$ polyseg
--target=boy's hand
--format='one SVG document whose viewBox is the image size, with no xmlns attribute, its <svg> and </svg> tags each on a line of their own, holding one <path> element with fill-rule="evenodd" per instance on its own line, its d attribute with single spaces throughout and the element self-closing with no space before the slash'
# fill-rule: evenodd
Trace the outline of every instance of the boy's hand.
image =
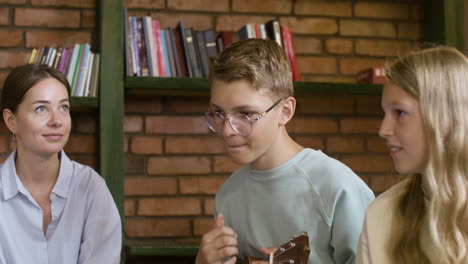
<svg viewBox="0 0 468 264">
<path fill-rule="evenodd" d="M 234 257 L 238 254 L 237 241 L 237 235 L 234 230 L 228 227 L 224 226 L 224 217 L 222 214 L 218 214 L 215 221 L 214 228 L 203 236 L 201 242 L 200 249 L 196 258 L 196 264 L 236 264 L 236 257 Z"/>
</svg>

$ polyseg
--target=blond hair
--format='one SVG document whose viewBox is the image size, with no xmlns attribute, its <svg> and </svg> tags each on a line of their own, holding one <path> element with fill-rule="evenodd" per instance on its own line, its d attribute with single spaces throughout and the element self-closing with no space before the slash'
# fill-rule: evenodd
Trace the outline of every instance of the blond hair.
<svg viewBox="0 0 468 264">
<path fill-rule="evenodd" d="M 410 175 L 410 180 L 405 192 L 399 199 L 397 219 L 396 224 L 399 231 L 393 240 L 392 253 L 395 263 L 430 263 L 429 258 L 422 249 L 420 242 L 422 232 L 428 232 L 437 251 L 436 254 L 443 263 L 452 264 L 467 263 L 468 257 L 468 118 L 468 60 L 464 55 L 455 49 L 446 47 L 437 47 L 413 53 L 393 63 L 387 70 L 388 81 L 398 86 L 418 100 L 429 148 L 427 166 L 422 174 Z M 424 191 L 429 194 L 428 201 L 428 206 L 425 206 Z M 427 221 L 429 229 L 423 230 L 423 221 Z M 423 177 L 426 183 L 426 190 L 422 189 Z"/>
<path fill-rule="evenodd" d="M 215 80 L 220 80 L 228 83 L 234 81 L 241 80 L 245 80 L 251 83 L 257 90 L 270 96 L 276 99 L 292 96 L 293 92 L 292 74 L 289 62 L 284 50 L 273 40 L 259 39 L 248 39 L 234 43 L 217 56 L 211 58 L 209 80 L 211 84 Z"/>
</svg>

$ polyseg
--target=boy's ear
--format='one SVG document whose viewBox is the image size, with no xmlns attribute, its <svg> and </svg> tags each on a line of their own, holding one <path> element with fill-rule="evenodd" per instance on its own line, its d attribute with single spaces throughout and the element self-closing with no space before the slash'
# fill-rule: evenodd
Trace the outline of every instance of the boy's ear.
<svg viewBox="0 0 468 264">
<path fill-rule="evenodd" d="M 296 105 L 296 101 L 294 97 L 290 96 L 286 98 L 285 98 L 283 103 L 282 110 L 279 122 L 279 125 L 281 125 L 285 126 L 292 118 L 295 112 Z"/>
<path fill-rule="evenodd" d="M 3 112 L 3 119 L 5 124 L 8 128 L 13 134 L 16 134 L 16 121 L 15 116 L 11 110 L 9 109 L 4 109 Z"/>
</svg>

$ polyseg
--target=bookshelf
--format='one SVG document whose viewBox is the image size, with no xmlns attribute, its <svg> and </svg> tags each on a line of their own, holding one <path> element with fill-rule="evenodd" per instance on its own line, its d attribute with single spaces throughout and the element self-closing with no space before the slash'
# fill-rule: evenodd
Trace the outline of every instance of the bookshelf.
<svg viewBox="0 0 468 264">
<path fill-rule="evenodd" d="M 125 77 L 124 66 L 123 11 L 123 0 L 103 0 L 99 2 L 98 11 L 99 41 L 101 56 L 101 69 L 99 106 L 92 106 L 99 108 L 100 118 L 100 147 L 101 173 L 106 180 L 113 195 L 122 216 L 122 223 L 124 223 L 123 210 L 124 192 L 123 194 L 124 171 L 123 135 L 124 101 L 125 95 L 144 94 L 171 96 L 209 95 L 209 89 L 208 80 L 195 78 L 166 78 L 144 77 Z M 307 94 L 352 95 L 381 95 L 382 85 L 335 83 L 295 82 L 294 86 L 298 96 Z M 164 244 L 127 244 L 124 240 L 125 254 L 136 256 L 195 256 L 198 250 L 198 245 L 192 245 L 180 243 Z M 444 5 L 443 0 L 429 0 L 427 7 L 437 4 Z M 425 27 L 429 32 L 434 30 L 429 22 Z M 430 7 L 424 13 L 430 14 Z M 437 28 L 435 31 L 440 32 L 443 28 Z M 448 3 L 452 3 L 456 0 L 449 0 Z"/>
</svg>

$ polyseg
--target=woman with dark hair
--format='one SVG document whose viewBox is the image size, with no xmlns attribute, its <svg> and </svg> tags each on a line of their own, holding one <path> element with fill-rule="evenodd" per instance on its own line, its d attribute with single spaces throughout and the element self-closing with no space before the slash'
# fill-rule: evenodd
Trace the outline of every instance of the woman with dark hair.
<svg viewBox="0 0 468 264">
<path fill-rule="evenodd" d="M 71 131 L 70 104 L 70 86 L 65 76 L 53 68 L 45 65 L 30 64 L 13 69 L 6 79 L 1 96 L 1 108 L 5 124 L 12 134 L 17 147 L 9 156 L 0 169 L 0 264 L 25 263 L 120 263 L 121 243 L 121 223 L 118 211 L 104 180 L 92 168 L 70 160 L 63 150 Z"/>
</svg>

